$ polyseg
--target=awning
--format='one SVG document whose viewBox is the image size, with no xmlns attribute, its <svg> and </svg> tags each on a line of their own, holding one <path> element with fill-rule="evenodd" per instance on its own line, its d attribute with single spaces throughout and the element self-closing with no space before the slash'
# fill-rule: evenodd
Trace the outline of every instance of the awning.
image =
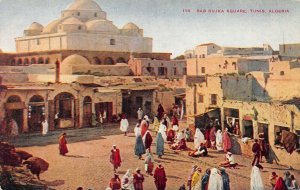
<svg viewBox="0 0 300 190">
<path fill-rule="evenodd" d="M 25 108 L 25 103 L 23 102 L 15 102 L 11 103 L 5 103 L 5 109 L 10 110 L 26 109 Z"/>
<path fill-rule="evenodd" d="M 204 112 L 205 113 L 191 115 L 187 115 L 187 117 L 199 117 L 203 116 L 203 115 L 216 110 L 219 108 L 211 108 L 213 109 L 208 109 L 208 111 Z"/>
<path fill-rule="evenodd" d="M 252 121 L 252 119 L 253 121 L 252 116 L 248 115 L 245 115 L 243 118 L 243 120 L 248 121 Z"/>
</svg>

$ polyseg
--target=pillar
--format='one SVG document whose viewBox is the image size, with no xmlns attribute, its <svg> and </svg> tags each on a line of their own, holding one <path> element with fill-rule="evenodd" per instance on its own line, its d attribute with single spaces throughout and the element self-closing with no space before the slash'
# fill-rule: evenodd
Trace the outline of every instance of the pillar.
<svg viewBox="0 0 300 190">
<path fill-rule="evenodd" d="M 74 99 L 74 128 L 80 128 L 80 106 L 79 99 Z"/>
<path fill-rule="evenodd" d="M 224 125 L 225 127 L 224 123 L 225 119 L 224 108 L 222 107 L 220 107 L 220 122 L 222 130 L 224 130 Z"/>
<path fill-rule="evenodd" d="M 55 119 L 54 100 L 48 100 L 48 116 L 49 130 L 53 130 L 55 129 L 54 122 Z"/>
<path fill-rule="evenodd" d="M 29 132 L 28 121 L 28 108 L 27 110 L 28 105 L 24 110 L 23 108 L 23 123 L 22 132 L 26 133 Z"/>
</svg>

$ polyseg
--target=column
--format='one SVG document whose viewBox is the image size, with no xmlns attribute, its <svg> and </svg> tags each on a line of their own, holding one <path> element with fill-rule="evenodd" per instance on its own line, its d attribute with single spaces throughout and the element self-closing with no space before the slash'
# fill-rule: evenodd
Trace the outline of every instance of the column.
<svg viewBox="0 0 300 190">
<path fill-rule="evenodd" d="M 49 130 L 54 130 L 55 128 L 54 124 L 55 116 L 54 104 L 54 100 L 48 100 L 48 116 Z"/>
<path fill-rule="evenodd" d="M 79 128 L 80 126 L 80 106 L 79 99 L 74 99 L 74 128 Z"/>
<path fill-rule="evenodd" d="M 23 108 L 23 123 L 22 132 L 26 133 L 29 132 L 28 123 L 28 108 L 27 110 L 28 106 L 28 104 L 24 110 Z"/>
</svg>

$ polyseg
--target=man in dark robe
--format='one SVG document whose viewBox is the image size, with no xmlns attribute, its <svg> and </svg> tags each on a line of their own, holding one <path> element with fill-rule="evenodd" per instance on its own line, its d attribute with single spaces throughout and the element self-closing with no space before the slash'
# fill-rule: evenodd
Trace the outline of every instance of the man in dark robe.
<svg viewBox="0 0 300 190">
<path fill-rule="evenodd" d="M 167 141 L 171 142 L 172 144 L 174 141 L 175 137 L 175 133 L 173 129 L 171 128 L 170 128 L 167 134 Z"/>
<path fill-rule="evenodd" d="M 112 190 L 120 190 L 121 188 L 121 181 L 117 173 L 115 173 L 113 178 L 111 178 L 110 183 L 109 185 Z"/>
<path fill-rule="evenodd" d="M 260 163 L 260 153 L 261 151 L 260 146 L 257 139 L 253 140 L 256 142 L 252 145 L 252 152 L 254 153 L 254 157 L 252 162 L 252 166 L 253 166 Z"/>
<path fill-rule="evenodd" d="M 149 130 L 145 133 L 144 138 L 144 144 L 146 149 L 149 149 L 150 152 L 151 148 L 150 150 L 151 146 L 153 140 L 151 135 L 149 131 Z"/>
<path fill-rule="evenodd" d="M 156 187 L 157 190 L 165 190 L 166 186 L 166 182 L 167 180 L 164 168 L 160 163 L 159 165 L 155 170 L 154 175 L 154 179 Z"/>
<path fill-rule="evenodd" d="M 136 172 L 137 173 L 133 174 L 133 181 L 134 189 L 137 190 L 143 190 L 143 188 L 144 176 L 140 173 L 140 169 L 138 168 L 137 167 Z"/>
<path fill-rule="evenodd" d="M 158 106 L 157 113 L 158 119 L 161 120 L 163 116 L 164 112 L 164 109 L 160 103 Z"/>
<path fill-rule="evenodd" d="M 229 175 L 226 173 L 225 168 L 220 168 L 220 170 L 223 182 L 223 190 L 230 190 L 230 182 Z"/>
<path fill-rule="evenodd" d="M 174 114 L 172 117 L 172 126 L 175 125 L 179 126 L 178 125 L 178 123 L 179 123 L 177 118 Z"/>
<path fill-rule="evenodd" d="M 59 138 L 59 150 L 61 155 L 65 156 L 66 153 L 68 153 L 67 142 L 66 137 L 66 133 L 63 133 Z"/>
<path fill-rule="evenodd" d="M 113 166 L 114 170 L 115 172 L 117 168 L 121 166 L 121 161 L 120 152 L 118 148 L 117 149 L 116 145 L 113 145 L 113 149 L 111 150 L 110 161 Z"/>
<path fill-rule="evenodd" d="M 203 177 L 202 175 L 201 184 L 201 190 L 208 190 L 208 186 L 210 175 L 210 169 L 207 169 L 204 175 Z"/>
</svg>

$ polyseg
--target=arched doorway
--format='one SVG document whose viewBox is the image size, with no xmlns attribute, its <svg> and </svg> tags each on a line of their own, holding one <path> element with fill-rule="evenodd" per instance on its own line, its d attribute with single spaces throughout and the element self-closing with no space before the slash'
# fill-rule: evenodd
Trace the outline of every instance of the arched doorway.
<svg viewBox="0 0 300 190">
<path fill-rule="evenodd" d="M 14 66 L 16 64 L 16 60 L 14 59 L 12 59 L 10 63 L 11 66 Z"/>
<path fill-rule="evenodd" d="M 18 132 L 22 132 L 23 126 L 23 111 L 25 108 L 25 103 L 21 101 L 21 99 L 20 97 L 16 95 L 11 95 L 7 100 L 5 104 L 5 108 L 6 116 L 8 120 L 8 126 L 9 126 L 9 124 L 10 120 L 14 120 L 17 124 L 18 130 Z M 11 133 L 11 129 L 8 127 L 6 131 L 10 134 Z"/>
<path fill-rule="evenodd" d="M 90 96 L 86 96 L 83 101 L 83 127 L 88 127 L 92 125 L 92 100 Z"/>
<path fill-rule="evenodd" d="M 126 63 L 125 59 L 123 57 L 119 57 L 117 60 L 117 63 Z"/>
<path fill-rule="evenodd" d="M 36 64 L 36 59 L 35 58 L 31 58 L 31 60 L 30 64 Z"/>
<path fill-rule="evenodd" d="M 104 64 L 107 65 L 113 65 L 114 63 L 113 59 L 111 57 L 107 57 L 106 59 L 105 57 Z"/>
<path fill-rule="evenodd" d="M 20 57 L 17 61 L 17 65 L 22 65 L 22 59 Z"/>
<path fill-rule="evenodd" d="M 28 122 L 29 132 L 40 132 L 42 129 L 41 125 L 42 119 L 42 118 L 45 114 L 45 105 L 44 98 L 38 95 L 35 95 L 31 97 L 28 104 Z"/>
<path fill-rule="evenodd" d="M 29 65 L 29 60 L 30 59 L 26 58 L 24 60 L 24 65 Z"/>
<path fill-rule="evenodd" d="M 45 64 L 50 64 L 50 58 L 46 58 L 45 60 Z"/>
<path fill-rule="evenodd" d="M 41 57 L 39 57 L 38 60 L 38 64 L 44 64 L 44 59 Z"/>
<path fill-rule="evenodd" d="M 70 128 L 75 126 L 74 120 L 75 112 L 75 104 L 74 97 L 72 94 L 65 92 L 64 92 L 55 96 L 54 101 L 54 111 L 58 118 L 54 118 L 57 119 L 57 128 Z"/>
<path fill-rule="evenodd" d="M 93 64 L 98 65 L 102 64 L 101 63 L 101 61 L 98 57 L 94 57 L 93 60 Z"/>
</svg>

